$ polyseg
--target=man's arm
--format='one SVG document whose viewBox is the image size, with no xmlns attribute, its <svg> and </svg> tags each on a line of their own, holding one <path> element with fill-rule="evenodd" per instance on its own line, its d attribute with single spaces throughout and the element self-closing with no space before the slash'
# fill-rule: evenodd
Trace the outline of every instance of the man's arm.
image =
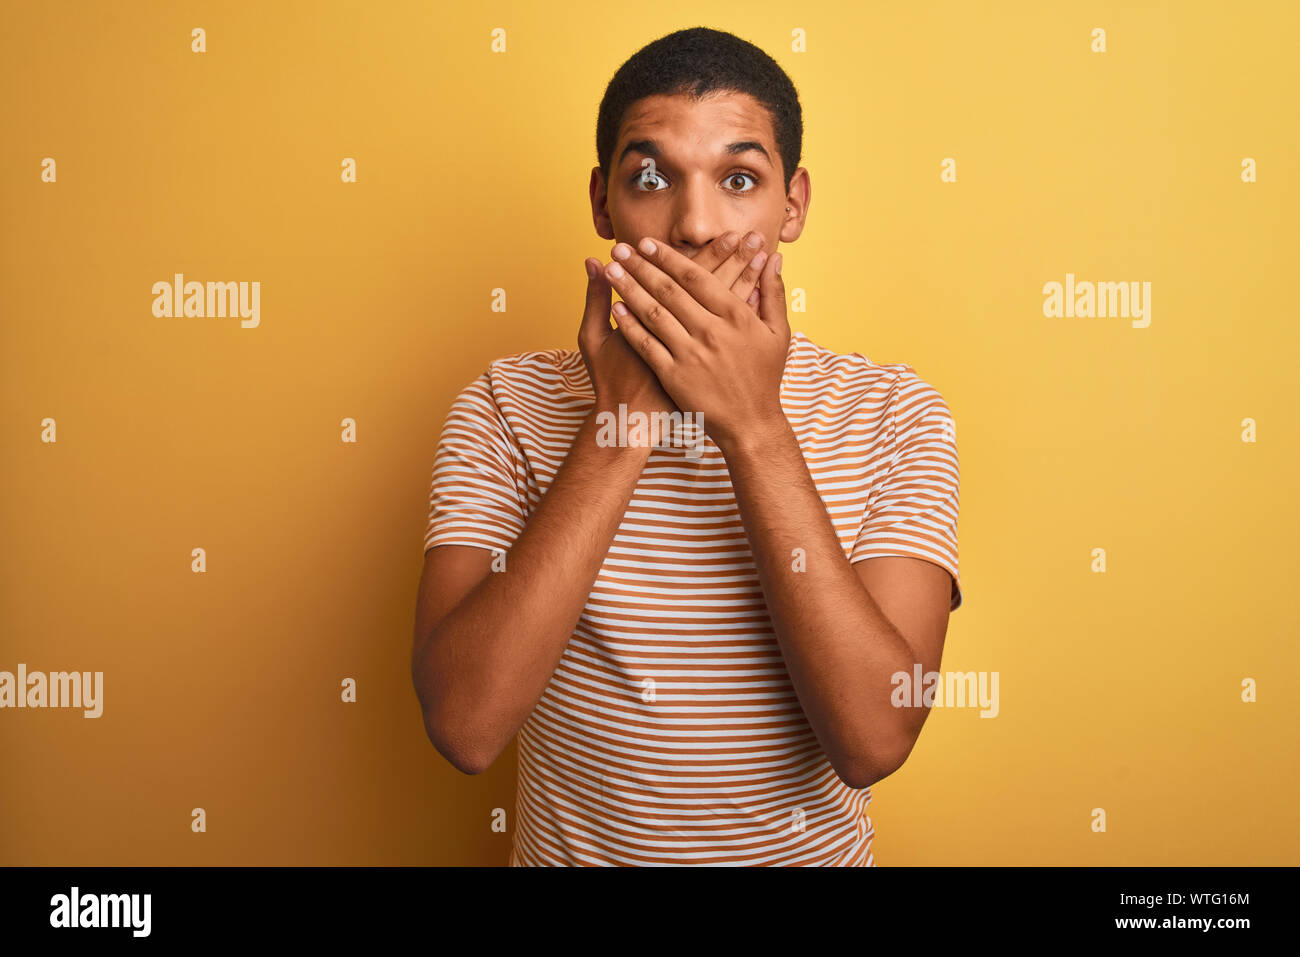
<svg viewBox="0 0 1300 957">
<path fill-rule="evenodd" d="M 902 557 L 874 557 L 851 566 L 838 540 L 790 426 L 783 420 L 764 430 L 722 446 L 770 615 L 791 680 L 808 720 L 839 777 L 853 788 L 866 788 L 897 770 L 911 751 L 929 710 L 891 705 L 892 675 L 901 671 L 911 676 L 915 662 L 926 672 L 938 669 L 948 620 L 952 581 L 946 569 L 926 561 Z M 803 572 L 794 570 L 793 549 L 804 550 Z"/>
<path fill-rule="evenodd" d="M 492 552 L 478 547 L 439 545 L 427 551 L 417 607 L 412 674 L 430 740 L 451 763 L 467 774 L 481 773 L 504 750 L 544 693 L 577 623 L 648 456 L 649 448 L 602 448 L 596 444 L 595 408 L 580 427 L 573 447 L 506 558 L 505 571 L 491 572 Z"/>
</svg>

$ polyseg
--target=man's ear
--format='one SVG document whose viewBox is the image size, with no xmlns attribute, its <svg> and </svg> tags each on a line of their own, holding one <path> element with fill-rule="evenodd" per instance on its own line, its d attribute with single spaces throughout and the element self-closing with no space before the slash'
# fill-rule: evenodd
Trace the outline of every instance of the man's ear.
<svg viewBox="0 0 1300 957">
<path fill-rule="evenodd" d="M 593 168 L 591 175 L 589 189 L 595 230 L 600 237 L 607 240 L 613 240 L 615 236 L 612 226 L 612 222 L 607 211 L 607 192 L 605 180 L 599 166 Z"/>
<path fill-rule="evenodd" d="M 810 176 L 806 168 L 798 167 L 792 178 L 790 188 L 786 198 L 788 212 L 782 223 L 778 238 L 780 242 L 791 243 L 798 239 L 804 227 L 811 201 L 811 187 Z"/>
</svg>

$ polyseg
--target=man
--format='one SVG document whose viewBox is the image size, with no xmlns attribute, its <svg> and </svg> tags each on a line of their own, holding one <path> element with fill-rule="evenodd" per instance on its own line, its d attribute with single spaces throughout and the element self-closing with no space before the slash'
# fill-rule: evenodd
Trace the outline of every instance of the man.
<svg viewBox="0 0 1300 957">
<path fill-rule="evenodd" d="M 588 259 L 588 292 L 577 352 L 556 349 L 501 358 L 461 393 L 448 416 L 435 460 L 412 664 L 429 739 L 457 768 L 472 775 L 486 769 L 518 733 L 519 775 L 511 865 L 873 865 L 869 786 L 897 769 L 912 749 L 928 709 L 894 706 L 892 675 L 938 670 L 949 613 L 962 603 L 957 563 L 958 465 L 952 420 L 942 396 L 905 365 L 876 365 L 860 354 L 832 354 L 788 326 L 778 242 L 798 239 L 809 209 L 811 179 L 799 162 L 803 125 L 795 87 L 770 56 L 730 34 L 696 27 L 663 37 L 636 53 L 613 77 L 600 107 L 590 194 L 596 231 L 616 243 L 609 265 Z M 669 427 L 653 436 L 627 424 L 657 418 Z"/>
</svg>

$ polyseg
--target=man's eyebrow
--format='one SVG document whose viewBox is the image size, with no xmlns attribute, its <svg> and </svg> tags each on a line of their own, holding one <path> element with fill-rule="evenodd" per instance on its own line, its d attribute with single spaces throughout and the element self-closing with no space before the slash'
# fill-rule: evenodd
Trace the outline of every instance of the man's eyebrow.
<svg viewBox="0 0 1300 957">
<path fill-rule="evenodd" d="M 629 154 L 634 152 L 657 159 L 661 158 L 662 154 L 657 143 L 652 139 L 642 139 L 629 142 L 619 155 L 616 165 L 621 166 L 624 160 Z M 727 144 L 725 151 L 729 156 L 757 150 L 771 165 L 771 156 L 761 143 L 754 141 L 740 141 Z"/>
</svg>

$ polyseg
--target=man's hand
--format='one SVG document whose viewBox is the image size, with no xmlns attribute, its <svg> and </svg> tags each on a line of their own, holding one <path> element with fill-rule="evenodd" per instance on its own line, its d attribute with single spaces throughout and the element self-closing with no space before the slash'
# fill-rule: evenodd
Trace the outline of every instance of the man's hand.
<svg viewBox="0 0 1300 957">
<path fill-rule="evenodd" d="M 605 274 L 631 310 L 619 320 L 626 342 L 652 371 L 667 395 L 682 410 L 702 415 L 704 429 L 724 451 L 739 440 L 767 429 L 787 427 L 780 399 L 780 389 L 791 332 L 786 314 L 785 289 L 779 272 L 782 256 L 778 253 L 760 264 L 757 310 L 736 296 L 724 279 L 662 243 L 643 238 L 639 252 L 620 242 L 614 249 L 615 262 L 606 267 Z"/>
<path fill-rule="evenodd" d="M 620 403 L 624 403 L 629 411 L 640 411 L 649 414 L 660 411 L 672 412 L 677 410 L 649 368 L 626 343 L 621 331 L 610 328 L 611 286 L 601 271 L 599 260 L 587 259 L 588 284 L 585 309 L 578 336 L 579 349 L 586 365 L 592 385 L 597 411 L 616 411 Z"/>
<path fill-rule="evenodd" d="M 631 411 L 680 411 L 667 395 L 652 370 L 627 344 L 621 328 L 611 330 L 609 322 L 613 289 L 598 259 L 587 259 L 588 280 L 586 305 L 578 337 L 578 344 L 591 380 L 597 409 L 614 411 L 621 401 Z M 728 232 L 705 248 L 694 261 L 698 266 L 708 270 L 741 302 L 758 303 L 757 284 L 766 255 L 761 249 L 762 237 L 757 235 L 758 244 L 744 245 L 736 232 Z M 613 306 L 621 324 L 628 311 L 622 302 Z"/>
</svg>

